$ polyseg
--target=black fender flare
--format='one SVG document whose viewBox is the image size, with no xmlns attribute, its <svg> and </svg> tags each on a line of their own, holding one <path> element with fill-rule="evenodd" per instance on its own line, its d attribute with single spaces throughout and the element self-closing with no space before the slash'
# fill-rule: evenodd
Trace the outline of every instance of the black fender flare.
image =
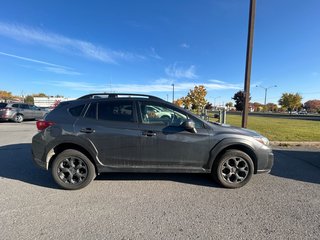
<svg viewBox="0 0 320 240">
<path fill-rule="evenodd" d="M 76 137 L 78 136 L 67 135 L 63 135 L 51 142 L 50 142 L 46 148 L 45 157 L 46 155 L 46 163 L 48 167 L 51 164 L 53 157 L 57 155 L 54 151 L 57 147 L 64 145 L 70 145 L 77 146 L 85 150 L 89 156 L 88 156 L 93 162 L 95 166 L 97 166 L 101 164 L 98 157 L 98 151 L 94 145 L 90 140 L 82 138 Z"/>
<path fill-rule="evenodd" d="M 254 164 L 254 173 L 256 173 L 257 169 L 257 157 L 255 153 L 254 154 L 255 150 L 254 144 L 250 141 L 242 138 L 227 138 L 223 139 L 219 142 L 212 148 L 210 152 L 210 156 L 208 164 L 208 167 L 211 171 L 214 161 L 218 159 L 225 151 L 231 149 L 235 149 L 243 151 L 248 154 L 251 158 Z"/>
</svg>

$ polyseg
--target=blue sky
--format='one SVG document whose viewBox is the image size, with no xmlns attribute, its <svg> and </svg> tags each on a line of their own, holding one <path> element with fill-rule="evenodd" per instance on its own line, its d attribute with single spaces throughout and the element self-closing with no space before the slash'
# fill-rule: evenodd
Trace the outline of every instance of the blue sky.
<svg viewBox="0 0 320 240">
<path fill-rule="evenodd" d="M 32 0 L 26 1 L 2 0 L 0 11 L 0 89 L 12 92 L 17 95 L 44 92 L 50 95 L 63 95 L 67 97 L 77 97 L 92 92 L 125 92 L 146 93 L 172 100 L 172 83 L 175 83 L 175 97 L 185 96 L 194 85 L 204 84 L 208 91 L 207 99 L 218 104 L 229 102 L 236 91 L 243 89 L 248 21 L 249 0 L 215 0 L 189 1 L 175 0 L 149 1 L 145 0 L 89 1 L 40 1 Z M 268 91 L 267 102 L 277 102 L 283 92 L 299 92 L 303 97 L 303 101 L 320 98 L 320 0 L 257 0 L 251 87 L 252 101 L 264 102 L 264 90 L 256 85 L 267 87 L 277 85 Z"/>
</svg>

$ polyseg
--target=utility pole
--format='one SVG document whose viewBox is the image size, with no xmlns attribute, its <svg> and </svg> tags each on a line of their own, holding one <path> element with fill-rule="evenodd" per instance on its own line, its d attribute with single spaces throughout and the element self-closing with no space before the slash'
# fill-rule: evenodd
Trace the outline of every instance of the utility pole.
<svg viewBox="0 0 320 240">
<path fill-rule="evenodd" d="M 252 58 L 253 40 L 254 28 L 255 12 L 256 4 L 256 0 L 250 0 L 249 20 L 248 31 L 247 45 L 246 60 L 245 76 L 244 91 L 244 98 L 245 102 L 244 103 L 244 107 L 242 115 L 242 127 L 245 128 L 247 127 L 247 123 L 249 107 L 250 87 L 250 80 L 251 72 Z"/>
<path fill-rule="evenodd" d="M 267 103 L 267 95 L 268 89 L 275 87 L 277 87 L 277 85 L 274 85 L 269 87 L 265 87 L 258 85 L 255 87 L 260 87 L 264 89 L 265 90 L 264 105 L 265 107 Z"/>
<path fill-rule="evenodd" d="M 172 103 L 174 103 L 174 83 L 172 83 L 172 88 L 173 86 L 172 92 L 173 90 L 172 95 Z"/>
</svg>

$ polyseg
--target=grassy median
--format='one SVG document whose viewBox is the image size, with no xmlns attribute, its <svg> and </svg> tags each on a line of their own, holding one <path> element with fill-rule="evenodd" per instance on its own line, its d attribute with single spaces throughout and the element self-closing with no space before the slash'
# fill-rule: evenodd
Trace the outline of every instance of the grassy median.
<svg viewBox="0 0 320 240">
<path fill-rule="evenodd" d="M 267 137 L 272 141 L 320 141 L 320 122 L 318 121 L 301 120 L 266 117 L 248 116 L 248 128 L 256 131 Z M 241 126 L 241 116 L 233 115 L 227 115 L 227 124 L 235 126 Z"/>
</svg>

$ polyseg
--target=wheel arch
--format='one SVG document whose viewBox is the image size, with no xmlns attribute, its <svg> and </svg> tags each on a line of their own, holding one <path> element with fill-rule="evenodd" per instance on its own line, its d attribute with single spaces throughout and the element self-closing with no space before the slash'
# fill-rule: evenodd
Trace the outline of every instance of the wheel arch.
<svg viewBox="0 0 320 240">
<path fill-rule="evenodd" d="M 86 156 L 93 164 L 97 174 L 98 172 L 97 165 L 94 157 L 87 149 L 79 144 L 74 143 L 70 142 L 64 142 L 66 143 L 62 143 L 55 146 L 49 151 L 48 150 L 47 158 L 48 168 L 51 168 L 54 160 L 60 153 L 68 149 L 71 149 L 76 150 L 80 152 Z"/>
<path fill-rule="evenodd" d="M 210 163 L 209 165 L 210 169 L 211 172 L 212 168 L 212 167 L 215 161 L 219 159 L 225 152 L 232 149 L 241 151 L 247 154 L 252 159 L 254 166 L 254 172 L 252 173 L 256 174 L 257 172 L 258 167 L 257 164 L 257 156 L 254 151 L 253 147 L 249 144 L 245 142 L 230 142 L 226 144 L 224 141 L 222 141 L 215 147 L 211 150 L 210 159 Z"/>
</svg>

